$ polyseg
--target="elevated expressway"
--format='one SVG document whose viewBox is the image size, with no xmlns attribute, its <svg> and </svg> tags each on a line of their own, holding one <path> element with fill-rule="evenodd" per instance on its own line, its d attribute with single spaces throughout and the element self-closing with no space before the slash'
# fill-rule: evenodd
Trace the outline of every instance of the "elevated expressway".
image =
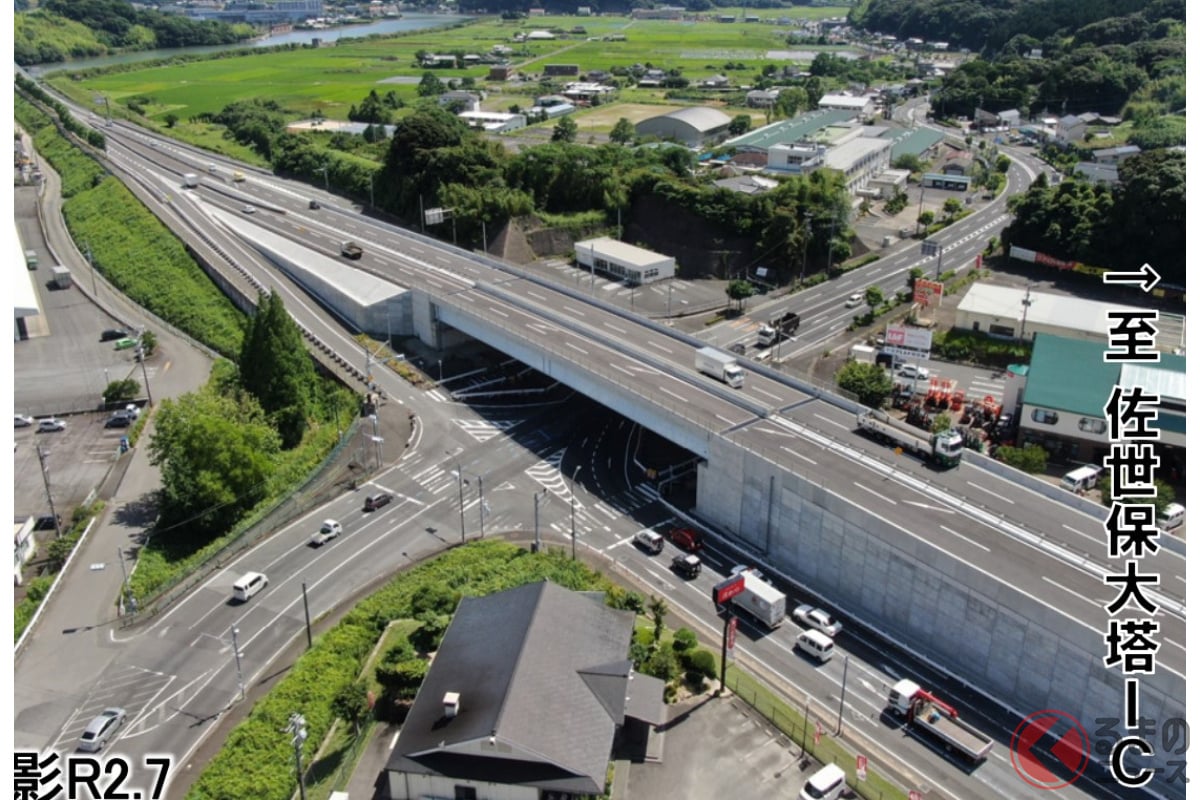
<svg viewBox="0 0 1200 800">
<path fill-rule="evenodd" d="M 970 453 L 959 468 L 941 474 L 855 434 L 852 403 L 744 360 L 749 377 L 740 392 L 695 373 L 692 356 L 700 341 L 574 290 L 491 259 L 370 220 L 343 206 L 307 207 L 314 190 L 250 170 L 242 184 L 203 170 L 213 157 L 120 127 L 106 130 L 113 165 L 159 187 L 197 225 L 222 226 L 284 268 L 304 263 L 308 292 L 318 297 L 341 291 L 330 276 L 351 267 L 387 296 L 386 324 L 393 335 L 412 335 L 439 349 L 464 336 L 476 338 L 612 408 L 700 456 L 696 513 L 725 535 L 828 600 L 830 604 L 930 660 L 936 667 L 993 696 L 1020 716 L 1042 708 L 1064 709 L 1092 728 L 1098 718 L 1120 716 L 1123 688 L 1120 673 L 1102 665 L 1107 617 L 1102 606 L 1117 594 L 1101 577 L 1119 569 L 1107 556 L 1101 509 Z M 1142 714 L 1160 720 L 1184 716 L 1184 564 L 1182 554 L 1165 548 L 1142 564 L 1162 578 L 1150 593 L 1160 605 L 1158 671 L 1142 681 Z M 352 238 L 366 247 L 356 263 L 338 258 L 341 241 Z M 188 171 L 200 174 L 200 187 L 183 191 L 179 176 Z M 255 205 L 256 214 L 241 214 L 245 204 Z"/>
</svg>

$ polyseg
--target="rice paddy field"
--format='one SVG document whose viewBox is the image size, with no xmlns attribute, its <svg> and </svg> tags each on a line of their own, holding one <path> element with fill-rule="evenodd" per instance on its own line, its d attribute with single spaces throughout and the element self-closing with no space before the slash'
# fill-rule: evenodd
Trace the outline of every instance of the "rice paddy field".
<svg viewBox="0 0 1200 800">
<path fill-rule="evenodd" d="M 183 62 L 94 76 L 74 75 L 67 69 L 50 78 L 57 88 L 87 103 L 98 93 L 106 95 L 117 109 L 129 98 L 146 98 L 145 113 L 152 121 L 173 114 L 183 122 L 202 113 L 215 113 L 233 101 L 270 97 L 301 118 L 319 111 L 329 119 L 345 119 L 351 105 L 360 103 L 372 88 L 381 94 L 393 90 L 408 103 L 417 99 L 417 86 L 410 80 L 428 71 L 417 64 L 416 53 L 489 53 L 494 45 L 511 46 L 510 65 L 531 78 L 539 76 L 546 64 L 577 64 L 583 73 L 639 63 L 665 69 L 678 68 L 694 82 L 724 72 L 733 84 L 750 84 L 766 63 L 789 63 L 767 59 L 768 51 L 788 50 L 785 40 L 792 27 L 769 22 L 782 15 L 794 20 L 845 16 L 845 7 L 800 8 L 746 11 L 764 21 L 743 23 L 737 7 L 710 12 L 738 16 L 734 23 L 631 19 L 627 17 L 540 17 L 508 22 L 490 18 L 456 28 L 416 32 L 396 38 L 342 39 L 335 45 L 281 52 L 257 53 L 210 60 Z M 434 71 L 443 80 L 471 77 L 491 95 L 484 106 L 491 110 L 505 109 L 518 97 L 524 106 L 538 92 L 537 82 L 486 84 L 487 64 L 466 69 Z M 615 110 L 603 106 L 577 116 L 581 128 L 608 128 L 622 115 L 634 121 L 636 112 L 619 114 L 608 122 Z M 638 89 L 621 91 L 620 100 L 637 104 L 633 109 L 664 102 L 662 92 Z M 579 25 L 585 33 L 562 35 L 551 41 L 517 42 L 515 34 L 556 28 L 569 31 Z M 806 46 L 794 48 L 815 52 L 828 48 Z M 623 41 L 604 40 L 616 34 L 624 37 Z M 592 114 L 604 121 L 590 122 Z"/>
</svg>

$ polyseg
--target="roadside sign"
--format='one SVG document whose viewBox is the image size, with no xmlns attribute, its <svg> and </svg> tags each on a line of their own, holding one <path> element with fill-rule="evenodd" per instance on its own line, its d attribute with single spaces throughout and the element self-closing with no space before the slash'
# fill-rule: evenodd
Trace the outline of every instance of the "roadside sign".
<svg viewBox="0 0 1200 800">
<path fill-rule="evenodd" d="M 737 617 L 732 617 L 729 622 L 728 631 L 728 636 L 726 642 L 726 648 L 729 653 L 732 654 L 735 647 L 736 635 L 738 621 Z"/>
<path fill-rule="evenodd" d="M 820 722 L 817 720 L 814 730 L 814 746 L 819 745 L 823 730 Z"/>
<path fill-rule="evenodd" d="M 975 269 L 978 270 L 982 268 L 983 258 L 982 253 L 976 255 L 975 262 Z"/>
<path fill-rule="evenodd" d="M 868 768 L 868 756 L 860 754 L 856 756 L 856 771 L 858 780 L 862 781 L 866 780 Z"/>
<path fill-rule="evenodd" d="M 735 596 L 744 590 L 744 578 L 742 574 L 738 574 L 715 585 L 713 589 L 713 601 L 715 605 L 719 607 L 723 605 Z"/>
<path fill-rule="evenodd" d="M 908 800 L 922 800 L 922 792 L 915 790 L 910 790 L 908 794 Z"/>
</svg>

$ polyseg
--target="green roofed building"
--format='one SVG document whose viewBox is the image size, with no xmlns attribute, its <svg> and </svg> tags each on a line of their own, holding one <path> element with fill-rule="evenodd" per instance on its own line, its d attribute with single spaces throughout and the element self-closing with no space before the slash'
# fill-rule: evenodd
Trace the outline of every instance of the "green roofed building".
<svg viewBox="0 0 1200 800">
<path fill-rule="evenodd" d="M 927 128 L 918 127 L 907 129 L 890 129 L 882 134 L 882 138 L 891 138 L 894 142 L 891 154 L 893 164 L 897 158 L 904 155 L 913 154 L 925 161 L 932 156 L 934 148 L 944 139 L 944 135 L 938 131 Z"/>
<path fill-rule="evenodd" d="M 725 141 L 723 145 L 735 147 L 738 152 L 755 152 L 766 153 L 773 145 L 790 144 L 803 140 L 816 138 L 818 133 L 828 126 L 850 122 L 857 115 L 851 111 L 836 109 L 822 109 L 801 113 L 794 117 L 774 123 Z"/>
<path fill-rule="evenodd" d="M 1068 338 L 1043 333 L 1036 335 L 1023 395 L 1019 440 L 1020 444 L 1038 444 L 1047 449 L 1053 461 L 1061 463 L 1100 463 L 1111 445 L 1105 410 L 1115 386 L 1129 387 L 1140 386 L 1145 392 L 1159 397 L 1157 422 L 1150 422 L 1161 432 L 1157 450 L 1161 460 L 1155 475 L 1169 482 L 1183 464 L 1185 450 L 1186 358 L 1162 352 L 1159 362 L 1105 362 L 1107 343 Z"/>
</svg>

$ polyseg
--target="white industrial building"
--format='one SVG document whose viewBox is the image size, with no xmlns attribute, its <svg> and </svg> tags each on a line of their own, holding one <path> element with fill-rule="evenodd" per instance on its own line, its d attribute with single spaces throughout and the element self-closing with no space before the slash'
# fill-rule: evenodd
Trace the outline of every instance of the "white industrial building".
<svg viewBox="0 0 1200 800">
<path fill-rule="evenodd" d="M 729 116 L 716 109 L 704 106 L 692 106 L 678 109 L 672 112 L 649 118 L 636 123 L 635 129 L 639 137 L 655 137 L 665 140 L 676 140 L 689 147 L 699 147 L 717 140 L 726 135 L 732 120 Z"/>
<path fill-rule="evenodd" d="M 18 233 L 14 233 L 13 243 L 14 257 L 11 268 L 10 292 L 14 313 L 14 341 L 26 339 L 33 333 L 40 333 L 44 324 L 36 324 L 41 313 L 39 302 L 33 281 L 37 279 L 38 272 L 27 270 L 25 257 Z M 31 331 L 31 326 L 38 330 Z"/>
<path fill-rule="evenodd" d="M 674 277 L 676 270 L 676 264 L 674 258 L 606 237 L 575 242 L 576 262 L 583 268 L 599 271 L 637 285 Z"/>
<path fill-rule="evenodd" d="M 840 172 L 844 175 L 846 189 L 853 195 L 866 188 L 871 179 L 889 167 L 891 159 L 891 152 L 894 144 L 893 140 L 862 136 L 831 149 L 826 155 L 824 167 Z"/>
<path fill-rule="evenodd" d="M 467 125 L 493 133 L 501 133 L 522 128 L 527 125 L 527 119 L 525 115 L 519 114 L 478 111 L 465 111 L 458 115 Z"/>
<path fill-rule="evenodd" d="M 864 118 L 873 116 L 874 112 L 873 98 L 864 96 L 853 96 L 838 94 L 826 94 L 818 102 L 818 109 L 834 109 L 854 112 Z"/>
<path fill-rule="evenodd" d="M 1035 334 L 1042 333 L 1074 339 L 1108 342 L 1109 313 L 1113 311 L 1144 311 L 1137 308 L 1061 295 L 975 282 L 956 308 L 955 328 L 977 331 L 1001 338 L 1019 338 L 1029 341 Z"/>
</svg>

